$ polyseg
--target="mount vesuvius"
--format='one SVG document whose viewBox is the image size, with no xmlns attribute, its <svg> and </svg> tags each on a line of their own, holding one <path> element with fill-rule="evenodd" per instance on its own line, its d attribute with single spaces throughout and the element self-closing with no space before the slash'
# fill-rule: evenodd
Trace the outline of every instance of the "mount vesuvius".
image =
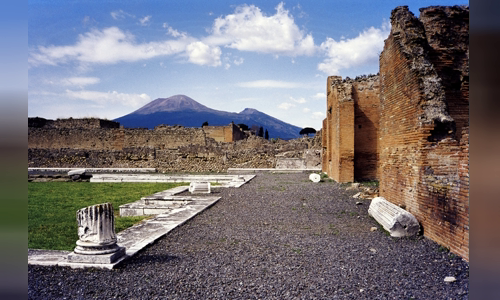
<svg viewBox="0 0 500 300">
<path fill-rule="evenodd" d="M 229 124 L 232 120 L 236 125 L 242 123 L 249 126 L 256 125 L 260 126 L 268 130 L 270 138 L 290 139 L 300 137 L 299 133 L 301 128 L 284 122 L 254 109 L 247 108 L 239 113 L 228 112 L 211 109 L 184 95 L 176 95 L 168 98 L 159 98 L 151 102 L 131 113 L 113 120 L 118 122 L 126 128 L 147 128 L 152 129 L 156 126 L 161 124 L 170 125 L 181 125 L 185 127 L 201 127 L 202 123 L 207 121 L 209 125 L 215 126 L 220 125 L 224 126 Z"/>
</svg>

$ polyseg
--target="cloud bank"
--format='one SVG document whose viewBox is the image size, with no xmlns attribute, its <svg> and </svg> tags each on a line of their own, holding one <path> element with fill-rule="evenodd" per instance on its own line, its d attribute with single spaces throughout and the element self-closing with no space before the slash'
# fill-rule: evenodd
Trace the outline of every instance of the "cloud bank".
<svg viewBox="0 0 500 300">
<path fill-rule="evenodd" d="M 215 67 L 223 66 L 228 70 L 232 64 L 240 66 L 244 62 L 243 58 L 229 62 L 221 63 L 221 56 L 224 48 L 247 52 L 269 54 L 276 57 L 283 56 L 293 57 L 318 55 L 323 57 L 322 62 L 317 65 L 317 69 L 329 75 L 338 74 L 340 70 L 376 62 L 383 47 L 383 42 L 390 32 L 390 24 L 386 21 L 380 28 L 370 27 L 354 38 L 337 40 L 328 38 L 318 46 L 314 42 L 313 35 L 299 28 L 289 10 L 285 9 L 285 5 L 282 1 L 275 8 L 275 14 L 267 15 L 254 5 L 242 5 L 235 8 L 234 13 L 216 18 L 208 31 L 208 35 L 196 38 L 185 32 L 181 32 L 165 23 L 161 25 L 166 31 L 168 38 L 158 41 L 138 42 L 133 34 L 114 26 L 101 29 L 93 29 L 88 32 L 78 35 L 75 43 L 71 45 L 57 45 L 39 46 L 29 52 L 28 61 L 30 66 L 49 65 L 57 65 L 76 62 L 82 65 L 103 64 L 114 64 L 124 62 L 133 62 L 150 59 L 161 56 L 177 56 L 186 58 L 187 62 L 199 65 Z M 151 24 L 152 15 L 139 18 L 122 10 L 110 12 L 112 19 L 119 20 L 130 18 L 138 20 L 140 26 L 147 26 Z"/>
</svg>

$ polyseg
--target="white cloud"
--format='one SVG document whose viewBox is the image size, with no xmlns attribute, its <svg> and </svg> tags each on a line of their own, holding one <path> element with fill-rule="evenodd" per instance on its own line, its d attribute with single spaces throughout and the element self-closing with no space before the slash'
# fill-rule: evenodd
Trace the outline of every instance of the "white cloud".
<svg viewBox="0 0 500 300">
<path fill-rule="evenodd" d="M 169 26 L 165 26 L 166 24 L 165 22 L 163 27 L 167 29 L 167 34 L 175 38 L 182 37 L 184 38 L 187 37 L 187 33 L 183 32 L 179 32 L 179 31 Z"/>
<path fill-rule="evenodd" d="M 133 94 L 119 93 L 115 91 L 111 92 L 107 92 L 91 91 L 86 90 L 78 91 L 66 90 L 65 96 L 71 98 L 84 100 L 93 102 L 101 105 L 106 104 L 120 104 L 125 106 L 134 107 L 138 107 L 147 103 L 151 101 L 151 98 L 146 94 Z"/>
<path fill-rule="evenodd" d="M 226 63 L 224 67 L 227 71 L 231 66 L 229 63 Z"/>
<path fill-rule="evenodd" d="M 292 97 L 290 97 L 290 101 L 291 100 L 295 102 L 301 104 L 306 103 L 306 102 L 305 98 L 302 98 L 296 99 Z"/>
<path fill-rule="evenodd" d="M 386 39 L 390 32 L 390 23 L 385 23 L 379 28 L 370 27 L 362 32 L 356 37 L 351 39 L 342 39 L 338 42 L 331 38 L 327 38 L 326 41 L 321 44 L 320 48 L 326 53 L 327 57 L 322 63 L 318 64 L 318 69 L 329 75 L 334 75 L 339 74 L 339 69 L 346 69 L 366 64 L 378 62 L 379 55 L 383 48 L 384 44 L 384 39 Z"/>
<path fill-rule="evenodd" d="M 140 25 L 143 26 L 148 26 L 150 23 L 152 16 L 150 15 L 144 17 L 139 19 Z"/>
<path fill-rule="evenodd" d="M 195 64 L 202 65 L 217 66 L 221 66 L 221 60 L 220 58 L 222 53 L 219 47 L 212 47 L 203 43 L 203 42 L 198 41 L 190 44 L 186 47 L 186 52 L 189 57 L 189 61 Z"/>
<path fill-rule="evenodd" d="M 313 119 L 323 119 L 325 115 L 323 112 L 313 112 L 312 115 L 313 115 Z"/>
<path fill-rule="evenodd" d="M 204 42 L 213 45 L 223 46 L 244 51 L 248 51 L 281 55 L 293 56 L 302 55 L 313 55 L 316 50 L 313 38 L 311 34 L 307 34 L 296 25 L 293 18 L 284 7 L 284 3 L 282 1 L 276 8 L 276 15 L 267 16 L 257 7 L 253 5 L 243 5 L 236 8 L 234 14 L 229 14 L 224 17 L 220 17 L 215 20 L 211 30 L 211 35 L 205 38 Z"/>
<path fill-rule="evenodd" d="M 291 107 L 295 107 L 296 105 L 292 103 L 285 102 L 281 103 L 279 106 L 278 104 L 278 108 L 285 110 L 289 110 Z"/>
<path fill-rule="evenodd" d="M 116 20 L 125 19 L 127 17 L 135 18 L 135 16 L 124 11 L 120 9 L 121 10 L 113 11 L 110 14 L 112 18 Z"/>
<path fill-rule="evenodd" d="M 100 79 L 96 77 L 69 77 L 71 78 L 66 78 L 61 80 L 61 84 L 65 86 L 78 86 L 82 87 L 88 85 L 96 84 L 100 82 Z"/>
<path fill-rule="evenodd" d="M 38 65 L 43 64 L 56 65 L 67 62 L 74 59 L 82 64 L 90 63 L 111 64 L 125 61 L 130 62 L 147 59 L 159 56 L 178 54 L 184 51 L 187 45 L 195 39 L 186 38 L 174 40 L 168 40 L 160 42 L 152 42 L 140 44 L 136 43 L 135 38 L 132 34 L 123 31 L 116 27 L 110 27 L 102 30 L 95 29 L 78 36 L 78 40 L 74 45 L 64 46 L 41 46 L 36 50 L 31 52 L 28 58 L 28 62 L 32 65 Z"/>
<path fill-rule="evenodd" d="M 324 93 L 316 93 L 313 97 L 313 98 L 322 99 L 326 99 L 326 94 Z"/>
<path fill-rule="evenodd" d="M 305 113 L 311 112 L 310 111 L 310 109 L 308 108 L 304 108 L 301 110 Z"/>
<path fill-rule="evenodd" d="M 244 60 L 243 58 L 238 58 L 240 59 L 236 59 L 232 62 L 236 65 L 240 65 L 243 64 Z"/>
<path fill-rule="evenodd" d="M 240 87 L 253 88 L 304 88 L 307 86 L 306 85 L 302 83 L 271 80 L 256 80 L 258 81 L 242 82 L 238 83 L 239 88 Z"/>
</svg>

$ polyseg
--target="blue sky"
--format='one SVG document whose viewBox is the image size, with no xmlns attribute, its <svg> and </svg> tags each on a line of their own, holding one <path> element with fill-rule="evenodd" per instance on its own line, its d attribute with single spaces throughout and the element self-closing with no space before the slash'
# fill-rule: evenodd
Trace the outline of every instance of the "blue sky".
<svg viewBox="0 0 500 300">
<path fill-rule="evenodd" d="M 254 108 L 299 127 L 312 127 L 319 130 L 326 111 L 326 79 L 328 75 L 355 76 L 378 73 L 378 57 L 390 29 L 389 21 L 391 10 L 399 5 L 407 5 L 417 17 L 419 8 L 434 5 L 468 5 L 468 1 L 337 1 L 240 1 L 30 1 L 28 3 L 28 115 L 48 118 L 85 117 L 116 118 L 131 112 L 155 99 L 184 94 L 211 108 L 238 113 L 245 108 Z"/>
</svg>

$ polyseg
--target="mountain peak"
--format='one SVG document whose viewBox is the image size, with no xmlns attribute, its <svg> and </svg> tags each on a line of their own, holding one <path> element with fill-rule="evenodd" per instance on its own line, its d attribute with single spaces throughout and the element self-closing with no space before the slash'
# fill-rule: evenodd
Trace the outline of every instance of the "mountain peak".
<svg viewBox="0 0 500 300">
<path fill-rule="evenodd" d="M 239 113 L 242 114 L 252 114 L 259 113 L 259 111 L 255 109 L 251 108 L 245 108 L 244 110 Z"/>
<path fill-rule="evenodd" d="M 245 124 L 250 127 L 254 125 L 262 127 L 269 131 L 269 138 L 278 138 L 287 139 L 299 137 L 299 132 L 301 128 L 284 122 L 252 108 L 246 108 L 240 113 L 221 111 L 209 108 L 184 95 L 175 95 L 168 98 L 159 98 L 152 101 L 136 111 L 116 119 L 114 119 L 126 128 L 148 128 L 152 129 L 161 124 L 170 125 L 181 125 L 187 127 L 199 127 L 205 122 L 212 126 L 226 126 L 233 121 L 236 124 Z"/>
<path fill-rule="evenodd" d="M 175 95 L 168 98 L 159 98 L 152 101 L 134 112 L 138 114 L 148 114 L 160 112 L 165 112 L 184 111 L 188 110 L 200 112 L 201 111 L 211 111 L 213 110 L 201 104 L 189 97 L 185 95 Z"/>
</svg>

